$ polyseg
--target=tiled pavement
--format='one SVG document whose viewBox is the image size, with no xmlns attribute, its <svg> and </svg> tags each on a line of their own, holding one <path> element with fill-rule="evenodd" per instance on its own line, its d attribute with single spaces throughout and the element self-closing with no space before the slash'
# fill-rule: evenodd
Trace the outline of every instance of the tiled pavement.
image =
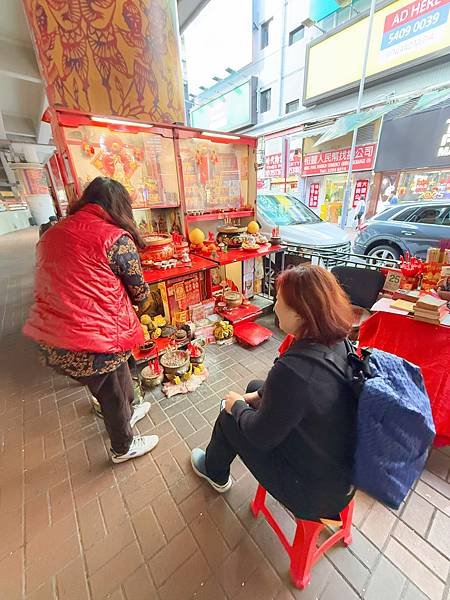
<svg viewBox="0 0 450 600">
<path fill-rule="evenodd" d="M 265 522 L 251 518 L 248 505 L 256 483 L 239 462 L 233 466 L 234 486 L 228 494 L 220 497 L 190 472 L 189 448 L 207 443 L 224 389 L 242 390 L 249 379 L 266 373 L 278 348 L 275 338 L 252 352 L 236 346 L 207 349 L 211 376 L 197 393 L 165 400 L 160 393 L 153 395 L 150 416 L 138 425 L 141 433 L 158 433 L 162 440 L 151 456 L 113 467 L 108 460 L 107 442 L 101 422 L 91 412 L 84 389 L 38 365 L 33 348 L 19 333 L 31 296 L 35 230 L 0 237 L 1 392 L 0 397 L 0 599 L 67 600 L 152 600 L 291 599 L 350 600 L 361 597 L 371 600 L 449 600 L 450 510 L 450 449 L 433 451 L 427 469 L 399 513 L 392 512 L 362 494 L 357 496 L 353 546 L 334 548 L 314 568 L 311 586 L 302 592 L 289 585 L 287 555 Z M 282 508 L 273 503 L 278 518 L 291 533 L 293 523 Z"/>
</svg>

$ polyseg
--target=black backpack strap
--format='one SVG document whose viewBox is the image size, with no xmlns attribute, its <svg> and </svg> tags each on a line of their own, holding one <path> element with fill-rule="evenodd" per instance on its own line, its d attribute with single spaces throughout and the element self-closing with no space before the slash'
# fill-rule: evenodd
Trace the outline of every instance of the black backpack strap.
<svg viewBox="0 0 450 600">
<path fill-rule="evenodd" d="M 358 397 L 366 380 L 371 377 L 371 372 L 369 363 L 370 351 L 364 349 L 362 359 L 357 355 L 354 346 L 347 338 L 344 342 L 346 347 L 347 355 L 345 359 L 340 356 L 334 351 L 326 346 L 317 344 L 306 348 L 302 348 L 301 353 L 311 358 L 316 362 L 321 364 L 331 372 L 332 372 L 343 382 L 349 385 L 355 397 Z"/>
<path fill-rule="evenodd" d="M 359 395 L 366 380 L 372 377 L 372 373 L 370 363 L 371 350 L 367 348 L 362 348 L 361 357 L 357 354 L 354 345 L 346 338 L 345 343 L 347 350 L 347 361 L 351 368 L 352 374 L 352 384 L 355 392 Z"/>
</svg>

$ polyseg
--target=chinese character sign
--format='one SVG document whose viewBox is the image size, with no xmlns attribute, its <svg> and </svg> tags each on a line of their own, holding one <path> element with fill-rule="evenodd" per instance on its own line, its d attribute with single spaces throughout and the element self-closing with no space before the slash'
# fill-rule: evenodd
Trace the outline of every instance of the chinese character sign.
<svg viewBox="0 0 450 600">
<path fill-rule="evenodd" d="M 294 150 L 290 150 L 289 155 L 288 167 L 288 171 L 287 175 L 290 176 L 301 175 L 301 152 Z"/>
<path fill-rule="evenodd" d="M 319 195 L 320 187 L 319 183 L 312 183 L 310 186 L 308 202 L 308 206 L 312 208 L 317 208 L 319 203 Z"/>
<path fill-rule="evenodd" d="M 352 206 L 355 208 L 361 198 L 367 199 L 368 190 L 369 186 L 369 180 L 358 180 L 356 183 L 354 193 Z"/>
<path fill-rule="evenodd" d="M 311 175 L 318 175 L 344 172 L 348 170 L 350 157 L 350 148 L 340 149 L 340 150 L 307 154 L 304 157 L 302 168 L 302 175 L 306 176 Z M 368 144 L 356 147 L 353 167 L 353 171 L 369 170 L 373 168 L 375 156 L 376 144 Z"/>
<path fill-rule="evenodd" d="M 268 178 L 282 177 L 282 153 L 274 153 L 276 154 L 265 155 L 265 177 Z"/>
</svg>

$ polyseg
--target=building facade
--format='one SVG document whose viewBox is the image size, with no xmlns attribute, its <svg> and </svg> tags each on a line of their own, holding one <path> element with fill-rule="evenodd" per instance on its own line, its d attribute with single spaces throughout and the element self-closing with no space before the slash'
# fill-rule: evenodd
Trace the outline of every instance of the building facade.
<svg viewBox="0 0 450 600">
<path fill-rule="evenodd" d="M 195 126 L 248 133 L 258 137 L 258 186 L 281 192 L 294 192 L 324 219 L 338 223 L 345 193 L 353 129 L 358 128 L 356 153 L 351 180 L 350 210 L 346 224 L 351 225 L 361 196 L 366 202 L 369 214 L 374 213 L 387 200 L 382 188 L 387 179 L 376 166 L 383 158 L 385 145 L 380 149 L 380 137 L 395 119 L 449 105 L 450 59 L 448 40 L 450 36 L 450 3 L 443 0 L 428 2 L 401 0 L 379 0 L 376 5 L 361 118 L 354 115 L 368 28 L 369 0 L 356 0 L 339 9 L 340 1 L 253 0 L 253 62 L 196 96 L 190 119 Z M 409 187 L 405 178 L 394 180 L 390 188 Z M 398 172 L 394 164 L 390 168 L 384 160 L 382 173 Z M 420 194 L 403 194 L 404 199 L 419 199 Z M 431 188 L 435 179 L 428 177 Z"/>
</svg>

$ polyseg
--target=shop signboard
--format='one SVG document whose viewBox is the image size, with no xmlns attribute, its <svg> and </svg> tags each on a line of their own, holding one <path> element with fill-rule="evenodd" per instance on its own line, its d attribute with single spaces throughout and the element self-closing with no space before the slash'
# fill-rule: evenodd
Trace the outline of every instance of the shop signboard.
<svg viewBox="0 0 450 600">
<path fill-rule="evenodd" d="M 447 126 L 437 150 L 437 158 L 444 157 L 450 157 L 450 118 L 446 120 L 446 126 Z"/>
<path fill-rule="evenodd" d="M 227 132 L 238 130 L 246 126 L 254 125 L 256 122 L 256 85 L 257 79 L 253 76 L 250 80 L 240 85 L 219 97 L 199 107 L 194 108 L 190 111 L 191 125 L 196 128 Z"/>
<path fill-rule="evenodd" d="M 337 173 L 341 173 L 348 170 L 350 157 L 350 148 L 306 154 L 303 160 L 302 172 L 303 176 L 320 175 Z M 353 166 L 353 171 L 372 170 L 375 157 L 376 143 L 357 146 L 355 150 L 355 156 Z"/>
<path fill-rule="evenodd" d="M 368 59 L 366 84 L 392 79 L 425 63 L 430 64 L 447 61 L 450 53 L 450 0 L 398 0 L 394 2 L 383 2 L 375 13 Z M 330 99 L 357 88 L 360 80 L 368 27 L 368 16 L 365 14 L 350 24 L 346 23 L 329 35 L 322 36 L 308 46 L 306 60 L 304 93 L 303 104 L 307 106 Z M 323 77 L 323 64 L 327 64 L 327 76 Z"/>
<path fill-rule="evenodd" d="M 411 53 L 429 45 L 433 42 L 435 36 L 441 37 L 445 33 L 449 15 L 450 0 L 417 0 L 390 13 L 385 17 L 380 52 L 382 59 L 388 61 L 394 57 L 407 56 Z"/>
<path fill-rule="evenodd" d="M 287 175 L 292 176 L 301 175 L 302 159 L 301 152 L 292 149 L 289 153 L 288 170 Z"/>
<path fill-rule="evenodd" d="M 436 167 L 445 168 L 450 166 L 450 107 L 443 107 L 395 119 L 385 120 L 382 127 L 379 144 L 379 148 L 375 168 L 376 172 Z"/>
<path fill-rule="evenodd" d="M 268 178 L 282 177 L 283 173 L 282 164 L 282 154 L 280 151 L 279 153 L 269 154 L 265 156 L 265 177 Z"/>
<path fill-rule="evenodd" d="M 369 180 L 363 179 L 365 180 L 357 180 L 355 187 L 352 205 L 355 209 L 357 205 L 361 198 L 367 199 L 368 192 L 369 186 Z"/>
<path fill-rule="evenodd" d="M 312 208 L 317 208 L 319 203 L 319 195 L 320 187 L 319 183 L 312 183 L 310 186 L 308 201 L 308 206 Z"/>
</svg>

